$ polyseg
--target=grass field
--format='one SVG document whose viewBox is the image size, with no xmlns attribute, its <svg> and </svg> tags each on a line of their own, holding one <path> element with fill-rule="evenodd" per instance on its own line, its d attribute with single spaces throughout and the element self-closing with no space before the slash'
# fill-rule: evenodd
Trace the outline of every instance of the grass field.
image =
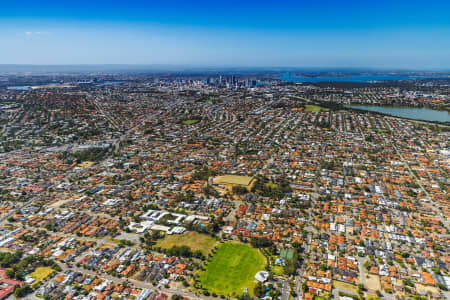
<svg viewBox="0 0 450 300">
<path fill-rule="evenodd" d="M 36 283 L 38 283 L 46 278 L 54 272 L 54 270 L 50 267 L 38 267 L 34 272 L 30 274 L 36 281 Z"/>
<path fill-rule="evenodd" d="M 375 129 L 373 128 L 368 130 L 371 131 L 379 133 L 389 132 L 391 130 L 383 129 Z"/>
<path fill-rule="evenodd" d="M 265 183 L 265 187 L 266 186 L 269 188 L 274 189 L 278 187 L 278 185 L 274 183 L 270 182 L 269 183 Z"/>
<path fill-rule="evenodd" d="M 276 275 L 283 276 L 284 274 L 283 267 L 281 266 L 273 266 L 272 268 L 271 266 L 271 271 Z"/>
<path fill-rule="evenodd" d="M 336 288 L 347 291 L 351 291 L 356 293 L 358 292 L 358 288 L 355 285 L 339 281 L 333 280 L 332 283 L 333 287 Z"/>
<path fill-rule="evenodd" d="M 265 269 L 266 263 L 266 259 L 260 251 L 248 245 L 239 243 L 222 243 L 219 247 L 204 271 L 199 274 L 199 278 L 202 286 L 211 292 L 220 295 L 241 295 L 244 287 L 248 289 L 248 293 L 252 296 L 255 283 L 254 277 L 257 272 Z"/>
<path fill-rule="evenodd" d="M 196 232 L 190 232 L 178 235 L 168 235 L 162 239 L 157 241 L 156 246 L 165 249 L 171 248 L 173 246 L 178 246 L 185 245 L 191 248 L 192 251 L 200 250 L 206 257 L 210 251 L 211 251 L 217 242 L 217 240 L 209 235 L 205 234 L 201 234 Z"/>
<path fill-rule="evenodd" d="M 185 125 L 191 125 L 196 123 L 200 121 L 197 119 L 191 119 L 189 120 L 184 120 L 182 123 Z"/>
<path fill-rule="evenodd" d="M 330 109 L 322 107 L 315 105 L 305 105 L 305 112 L 314 112 L 327 111 Z"/>
</svg>

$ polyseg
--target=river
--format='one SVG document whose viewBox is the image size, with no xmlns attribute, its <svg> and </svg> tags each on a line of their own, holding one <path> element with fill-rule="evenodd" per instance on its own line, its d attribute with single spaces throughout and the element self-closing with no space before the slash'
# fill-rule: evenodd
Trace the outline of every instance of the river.
<svg viewBox="0 0 450 300">
<path fill-rule="evenodd" d="M 362 75 L 340 76 L 319 76 L 315 77 L 301 76 L 292 76 L 288 74 L 283 74 L 275 79 L 277 79 L 289 82 L 300 82 L 298 83 L 307 82 L 315 83 L 320 82 L 363 82 L 367 83 L 374 82 L 401 80 L 423 79 L 440 78 L 450 78 L 450 77 L 440 76 L 421 76 L 399 75 Z"/>
<path fill-rule="evenodd" d="M 398 117 L 407 118 L 417 120 L 429 121 L 446 122 L 450 122 L 450 114 L 446 111 L 435 110 L 428 108 L 403 107 L 385 106 L 361 105 L 345 105 L 345 107 L 353 108 L 363 110 L 376 112 Z"/>
</svg>

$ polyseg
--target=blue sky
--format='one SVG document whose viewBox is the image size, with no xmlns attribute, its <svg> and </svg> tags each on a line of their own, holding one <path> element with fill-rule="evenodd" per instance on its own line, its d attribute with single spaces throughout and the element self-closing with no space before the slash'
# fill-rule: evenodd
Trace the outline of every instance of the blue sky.
<svg viewBox="0 0 450 300">
<path fill-rule="evenodd" d="M 334 1 L 195 1 L 191 0 L 153 1 L 124 0 L 118 1 L 0 1 L 0 64 L 174 64 L 210 66 L 371 67 L 417 69 L 450 69 L 450 1 L 405 1 L 401 0 L 355 1 L 338 0 Z"/>
</svg>

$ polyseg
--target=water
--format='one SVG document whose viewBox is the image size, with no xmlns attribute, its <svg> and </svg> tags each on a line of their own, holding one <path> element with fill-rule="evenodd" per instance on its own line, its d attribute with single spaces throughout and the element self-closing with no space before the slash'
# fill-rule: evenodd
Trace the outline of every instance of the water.
<svg viewBox="0 0 450 300">
<path fill-rule="evenodd" d="M 10 86 L 6 88 L 9 90 L 14 90 L 25 91 L 33 89 L 33 87 L 43 88 L 48 87 L 73 87 L 67 84 L 53 83 L 49 83 L 47 84 L 38 85 L 30 86 Z"/>
<path fill-rule="evenodd" d="M 31 86 L 10 86 L 6 88 L 9 90 L 16 90 L 23 91 L 30 90 L 31 88 Z"/>
<path fill-rule="evenodd" d="M 277 79 L 290 82 L 310 82 L 314 83 L 321 82 L 362 82 L 366 83 L 371 82 L 390 81 L 397 80 L 425 79 L 436 78 L 450 78 L 450 77 L 434 76 L 420 76 L 398 75 L 357 75 L 341 77 L 335 76 L 320 76 L 316 77 L 296 76 L 292 76 L 288 74 L 282 74 L 281 76 L 276 78 Z"/>
<path fill-rule="evenodd" d="M 120 84 L 124 82 L 125 81 L 112 81 L 110 82 L 106 82 L 95 85 L 98 87 L 101 87 L 106 86 Z"/>
<path fill-rule="evenodd" d="M 381 113 L 393 116 L 412 119 L 417 120 L 431 121 L 446 122 L 450 122 L 450 113 L 443 111 L 435 110 L 427 108 L 402 107 L 382 106 L 359 105 L 345 105 L 345 107 L 353 108 Z"/>
<path fill-rule="evenodd" d="M 32 88 L 32 86 L 10 86 L 6 88 L 9 90 L 13 90 L 24 91 L 31 90 Z M 106 86 L 120 84 L 125 82 L 123 81 L 109 81 L 111 82 L 106 82 L 95 85 L 98 87 L 101 87 Z M 57 86 L 61 84 L 53 83 L 49 83 L 51 84 L 40 85 L 38 85 L 43 87 L 46 86 Z"/>
</svg>

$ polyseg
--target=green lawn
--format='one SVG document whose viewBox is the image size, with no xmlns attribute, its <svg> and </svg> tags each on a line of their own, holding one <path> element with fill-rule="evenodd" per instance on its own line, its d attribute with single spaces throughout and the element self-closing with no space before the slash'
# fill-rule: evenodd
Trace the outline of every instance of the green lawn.
<svg viewBox="0 0 450 300">
<path fill-rule="evenodd" d="M 54 270 L 50 267 L 38 267 L 34 272 L 30 274 L 36 281 L 36 283 L 38 283 L 46 278 L 54 272 Z"/>
<path fill-rule="evenodd" d="M 272 266 L 271 269 L 272 272 L 276 275 L 282 276 L 284 275 L 284 271 L 282 266 Z"/>
<path fill-rule="evenodd" d="M 196 232 L 189 232 L 184 234 L 168 235 L 162 239 L 157 241 L 156 246 L 165 249 L 171 248 L 173 246 L 178 246 L 185 245 L 191 248 L 192 252 L 198 250 L 202 251 L 203 255 L 207 256 L 208 254 L 213 248 L 217 242 L 217 240 L 209 235 L 205 234 L 201 234 Z"/>
<path fill-rule="evenodd" d="M 305 112 L 314 112 L 327 111 L 330 109 L 322 107 L 321 106 L 313 105 L 312 105 L 305 105 Z"/>
<path fill-rule="evenodd" d="M 270 182 L 269 183 L 265 183 L 265 186 L 271 189 L 274 189 L 278 187 L 278 185 L 274 183 Z"/>
<path fill-rule="evenodd" d="M 370 129 L 368 130 L 372 131 L 379 133 L 388 132 L 391 130 L 383 129 Z"/>
<path fill-rule="evenodd" d="M 182 123 L 185 125 L 191 125 L 196 123 L 200 121 L 197 119 L 191 119 L 189 120 L 184 120 Z"/>
<path fill-rule="evenodd" d="M 207 266 L 205 271 L 200 272 L 199 277 L 202 286 L 211 292 L 220 295 L 242 295 L 242 288 L 247 288 L 250 295 L 252 297 L 255 284 L 254 276 L 257 272 L 265 269 L 266 263 L 266 259 L 260 251 L 246 244 L 229 242 L 221 244 L 217 249 L 216 252 Z"/>
</svg>

